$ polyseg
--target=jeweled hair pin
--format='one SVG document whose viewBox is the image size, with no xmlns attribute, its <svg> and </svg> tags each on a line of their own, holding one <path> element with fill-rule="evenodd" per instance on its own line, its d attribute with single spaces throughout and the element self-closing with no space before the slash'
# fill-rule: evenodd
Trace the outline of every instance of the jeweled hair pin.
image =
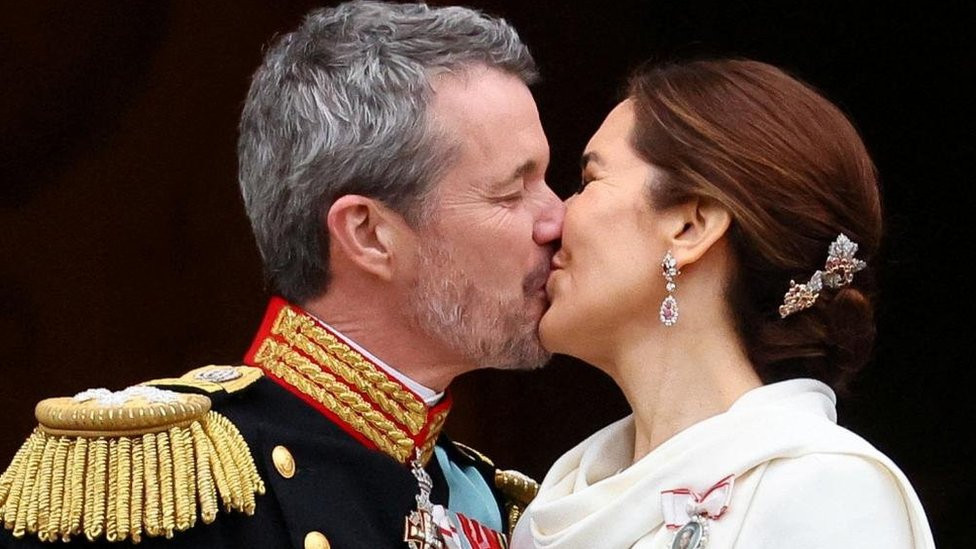
<svg viewBox="0 0 976 549">
<path fill-rule="evenodd" d="M 824 286 L 833 289 L 838 289 L 848 285 L 853 281 L 854 274 L 864 269 L 868 263 L 854 257 L 858 249 L 858 244 L 852 241 L 845 234 L 840 234 L 835 241 L 830 244 L 828 251 L 828 256 L 824 270 L 815 271 L 807 283 L 797 284 L 794 280 L 790 280 L 790 287 L 784 298 L 784 302 L 779 308 L 779 312 L 782 318 L 811 307 L 817 300 Z"/>
</svg>

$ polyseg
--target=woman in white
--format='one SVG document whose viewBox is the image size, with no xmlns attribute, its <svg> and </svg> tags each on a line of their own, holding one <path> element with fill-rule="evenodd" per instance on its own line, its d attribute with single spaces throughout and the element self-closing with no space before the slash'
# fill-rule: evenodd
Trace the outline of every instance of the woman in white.
<svg viewBox="0 0 976 549">
<path fill-rule="evenodd" d="M 621 388 L 634 413 L 596 433 L 556 461 L 512 537 L 512 548 L 573 548 L 926 548 L 935 546 L 924 513 L 912 486 L 895 464 L 860 437 L 836 425 L 835 394 L 868 359 L 874 339 L 873 306 L 874 257 L 881 237 L 881 211 L 875 169 L 856 130 L 837 108 L 801 82 L 768 65 L 746 60 L 713 60 L 645 67 L 632 76 L 628 97 L 612 111 L 587 146 L 583 158 L 583 189 L 568 200 L 563 237 L 547 287 L 552 305 L 540 323 L 541 340 L 551 351 L 577 356 L 609 374 Z"/>
</svg>

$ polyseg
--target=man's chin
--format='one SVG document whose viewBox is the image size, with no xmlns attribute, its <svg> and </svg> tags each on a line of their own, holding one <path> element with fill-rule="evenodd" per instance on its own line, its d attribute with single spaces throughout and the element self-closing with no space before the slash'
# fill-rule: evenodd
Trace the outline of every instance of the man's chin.
<svg viewBox="0 0 976 549">
<path fill-rule="evenodd" d="M 485 365 L 485 367 L 501 370 L 510 371 L 532 371 L 540 369 L 548 363 L 553 354 L 546 351 L 541 345 L 537 345 L 535 353 L 530 357 L 523 357 L 519 360 L 506 363 L 500 363 Z"/>
<path fill-rule="evenodd" d="M 520 334 L 510 339 L 504 347 L 506 351 L 503 356 L 496 357 L 489 366 L 496 369 L 529 371 L 538 369 L 546 365 L 551 358 L 552 354 L 544 348 L 539 338 L 539 319 L 542 315 L 543 306 L 535 305 L 540 308 L 537 315 L 526 316 Z M 547 301 L 544 306 L 549 306 Z"/>
</svg>

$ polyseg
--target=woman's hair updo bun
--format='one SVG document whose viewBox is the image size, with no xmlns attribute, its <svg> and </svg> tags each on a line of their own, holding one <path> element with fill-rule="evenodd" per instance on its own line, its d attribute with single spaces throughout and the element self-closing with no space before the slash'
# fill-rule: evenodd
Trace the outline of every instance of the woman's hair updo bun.
<svg viewBox="0 0 976 549">
<path fill-rule="evenodd" d="M 873 269 L 882 233 L 881 207 L 875 168 L 858 133 L 844 114 L 809 86 L 773 66 L 757 61 L 726 59 L 644 66 L 632 75 L 628 92 L 635 105 L 634 150 L 666 174 L 649 187 L 651 204 L 662 210 L 699 196 L 723 203 L 734 219 L 728 235 L 738 265 L 727 290 L 734 323 L 763 382 L 799 377 L 815 377 L 840 390 L 870 360 L 875 334 L 874 314 L 875 278 Z M 791 280 L 806 281 L 826 264 L 829 245 L 843 233 L 860 246 L 856 256 L 868 265 L 855 275 L 851 284 L 840 289 L 824 288 L 814 305 L 782 319 L 778 311 Z"/>
</svg>

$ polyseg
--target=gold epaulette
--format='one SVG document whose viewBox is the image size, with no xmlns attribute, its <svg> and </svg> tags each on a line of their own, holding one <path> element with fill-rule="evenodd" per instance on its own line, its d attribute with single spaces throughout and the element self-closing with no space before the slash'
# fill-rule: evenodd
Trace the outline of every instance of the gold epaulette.
<svg viewBox="0 0 976 549">
<path fill-rule="evenodd" d="M 88 540 L 128 541 L 138 543 L 143 535 L 170 537 L 193 526 L 199 518 L 206 524 L 215 520 L 220 502 L 225 510 L 254 514 L 256 494 L 264 494 L 265 488 L 244 437 L 227 418 L 211 410 L 211 399 L 204 395 L 174 392 L 157 386 L 141 385 L 116 392 L 100 389 L 88 390 L 69 398 L 52 398 L 38 403 L 35 412 L 39 424 L 0 478 L 0 521 L 16 537 L 36 534 L 41 541 L 66 541 L 83 534 Z M 220 385 L 220 381 L 197 380 Z"/>
<path fill-rule="evenodd" d="M 513 470 L 496 470 L 495 477 L 495 486 L 505 497 L 506 501 L 505 505 L 508 515 L 509 533 L 511 533 L 522 514 L 537 494 L 539 490 L 539 484 L 531 478 L 520 472 Z"/>
</svg>

